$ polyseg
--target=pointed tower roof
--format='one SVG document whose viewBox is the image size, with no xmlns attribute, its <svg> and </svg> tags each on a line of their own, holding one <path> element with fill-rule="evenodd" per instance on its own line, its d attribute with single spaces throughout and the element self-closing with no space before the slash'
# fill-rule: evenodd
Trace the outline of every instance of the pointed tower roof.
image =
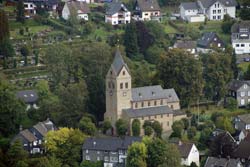
<svg viewBox="0 0 250 167">
<path fill-rule="evenodd" d="M 124 61 L 120 52 L 119 48 L 117 48 L 115 55 L 114 62 L 113 60 L 112 66 L 117 76 L 119 74 L 123 66 L 125 66 L 128 72 L 129 72 L 129 70 L 126 63 Z"/>
</svg>

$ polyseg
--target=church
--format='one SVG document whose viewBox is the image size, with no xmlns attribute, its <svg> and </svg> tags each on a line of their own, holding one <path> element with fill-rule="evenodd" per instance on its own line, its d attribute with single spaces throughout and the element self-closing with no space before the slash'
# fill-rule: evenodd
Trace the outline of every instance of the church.
<svg viewBox="0 0 250 167">
<path fill-rule="evenodd" d="M 163 89 L 160 85 L 132 88 L 131 76 L 130 71 L 127 65 L 124 61 L 120 52 L 117 48 L 113 62 L 106 76 L 106 112 L 104 116 L 105 120 L 109 120 L 114 128 L 117 120 L 121 118 L 128 121 L 131 129 L 132 121 L 137 118 L 141 123 L 141 126 L 143 126 L 145 120 L 153 121 L 158 120 L 162 127 L 164 132 L 171 130 L 171 127 L 174 121 L 186 117 L 186 114 L 180 111 L 180 101 L 174 89 Z M 145 134 L 142 127 L 141 129 L 141 135 Z"/>
</svg>

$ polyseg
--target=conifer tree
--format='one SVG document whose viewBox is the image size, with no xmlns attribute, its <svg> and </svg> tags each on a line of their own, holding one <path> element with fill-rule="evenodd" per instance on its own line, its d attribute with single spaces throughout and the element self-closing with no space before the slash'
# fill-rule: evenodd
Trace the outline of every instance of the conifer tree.
<svg viewBox="0 0 250 167">
<path fill-rule="evenodd" d="M 25 19 L 24 12 L 24 5 L 23 0 L 19 0 L 17 6 L 17 10 L 16 21 L 19 22 L 24 23 Z"/>
<path fill-rule="evenodd" d="M 1 24 L 0 29 L 0 42 L 3 42 L 4 39 L 9 38 L 9 30 L 8 19 L 4 11 L 0 9 L 0 26 Z"/>
<path fill-rule="evenodd" d="M 138 56 L 139 52 L 137 37 L 136 32 L 136 26 L 134 22 L 132 22 L 126 26 L 124 40 L 124 44 L 126 48 L 126 53 L 129 58 L 136 58 Z"/>
</svg>

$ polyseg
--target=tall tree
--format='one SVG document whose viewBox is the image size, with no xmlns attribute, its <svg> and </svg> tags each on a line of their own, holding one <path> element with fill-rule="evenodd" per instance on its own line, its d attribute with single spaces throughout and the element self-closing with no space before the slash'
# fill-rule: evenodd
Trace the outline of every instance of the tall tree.
<svg viewBox="0 0 250 167">
<path fill-rule="evenodd" d="M 48 132 L 45 138 L 47 142 L 45 144 L 46 149 L 48 154 L 50 155 L 54 155 L 63 165 L 68 166 L 75 167 L 79 166 L 81 159 L 80 153 L 81 151 L 82 144 L 86 138 L 86 135 L 82 133 L 79 129 L 66 128 L 62 128 L 56 131 L 52 131 Z"/>
<path fill-rule="evenodd" d="M 118 120 L 117 120 L 115 124 L 116 128 L 116 132 L 118 136 L 125 136 L 128 131 L 128 122 L 126 120 L 120 119 Z"/>
<path fill-rule="evenodd" d="M 132 144 L 128 149 L 127 163 L 126 166 L 129 167 L 147 167 L 146 161 L 147 151 L 146 147 L 144 143 L 140 143 L 136 142 Z"/>
<path fill-rule="evenodd" d="M 16 21 L 19 22 L 24 23 L 25 21 L 24 9 L 24 5 L 23 0 L 19 0 L 17 4 L 17 9 L 16 10 L 17 12 L 16 17 Z"/>
<path fill-rule="evenodd" d="M 136 27 L 135 22 L 131 22 L 131 23 L 126 25 L 124 37 L 124 44 L 126 48 L 126 55 L 130 58 L 135 58 L 139 55 L 139 51 L 137 37 Z"/>
<path fill-rule="evenodd" d="M 14 92 L 14 88 L 10 86 L 10 85 L 0 74 L 0 99 L 1 103 L 0 108 L 0 116 L 1 114 L 0 121 L 0 135 L 7 136 L 15 133 L 18 129 L 21 121 L 22 115 L 23 113 L 24 115 L 25 108 L 25 104 L 17 99 Z"/>
<path fill-rule="evenodd" d="M 205 96 L 210 99 L 215 100 L 217 101 L 221 99 L 225 96 L 227 88 L 227 84 L 233 77 L 233 72 L 231 66 L 231 57 L 228 53 L 224 52 L 214 52 L 208 55 L 207 54 L 205 61 L 203 62 L 205 67 L 203 73 L 205 81 Z"/>
<path fill-rule="evenodd" d="M 89 135 L 94 135 L 96 131 L 97 130 L 95 125 L 89 117 L 84 117 L 80 120 L 79 124 L 79 128 L 86 134 Z"/>
<path fill-rule="evenodd" d="M 138 119 L 134 119 L 132 123 L 132 135 L 135 136 L 139 136 L 140 135 L 141 127 L 140 121 Z"/>
<path fill-rule="evenodd" d="M 157 67 L 157 71 L 159 78 L 163 83 L 164 88 L 174 88 L 179 96 L 180 97 L 182 106 L 186 106 L 190 105 L 194 103 L 198 100 L 202 93 L 203 88 L 202 67 L 200 62 L 194 58 L 195 57 L 188 52 L 182 52 L 184 51 L 177 49 L 173 49 L 175 50 L 171 50 L 164 56 L 162 56 L 162 58 L 160 62 Z"/>
<path fill-rule="evenodd" d="M 5 10 L 0 9 L 0 26 L 1 24 L 0 29 L 0 43 L 3 42 L 4 39 L 8 39 L 9 37 L 9 28 L 8 19 L 4 11 Z"/>
</svg>

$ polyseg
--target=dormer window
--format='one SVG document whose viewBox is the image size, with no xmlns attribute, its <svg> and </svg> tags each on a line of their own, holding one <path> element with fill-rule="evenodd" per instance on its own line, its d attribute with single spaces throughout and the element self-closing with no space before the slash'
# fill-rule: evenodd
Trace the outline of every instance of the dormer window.
<svg viewBox="0 0 250 167">
<path fill-rule="evenodd" d="M 155 96 L 155 92 L 152 92 L 152 96 Z"/>
<path fill-rule="evenodd" d="M 247 89 L 247 84 L 244 84 L 244 89 Z"/>
</svg>

